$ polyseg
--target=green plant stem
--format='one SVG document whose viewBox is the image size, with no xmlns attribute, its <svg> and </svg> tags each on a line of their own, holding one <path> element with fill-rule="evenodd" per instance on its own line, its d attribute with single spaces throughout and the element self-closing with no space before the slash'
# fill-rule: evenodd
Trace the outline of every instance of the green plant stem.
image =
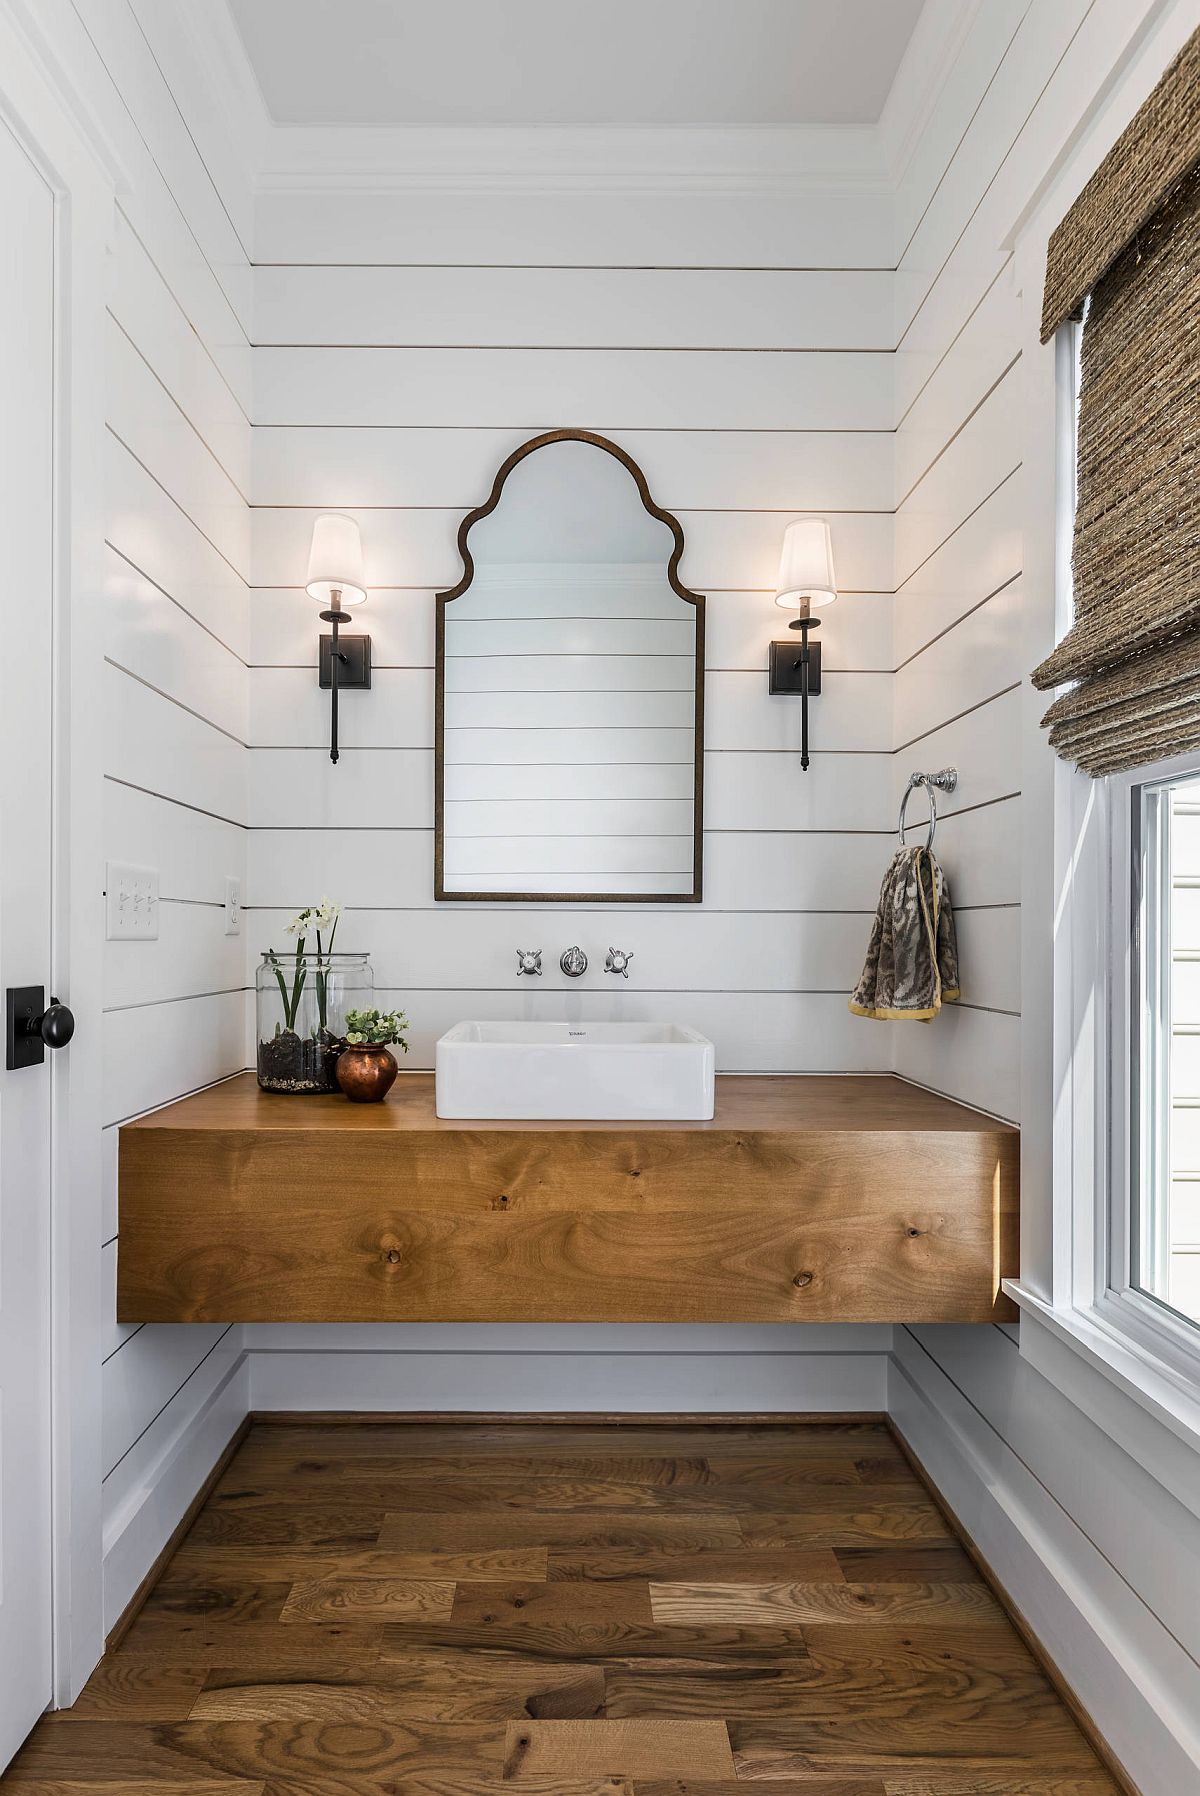
<svg viewBox="0 0 1200 1796">
<path fill-rule="evenodd" d="M 302 961 L 306 945 L 306 937 L 301 936 L 298 940 L 295 956 L 296 963 L 294 976 L 290 1011 L 287 1016 L 288 1028 L 294 1032 L 306 976 Z"/>
<path fill-rule="evenodd" d="M 288 995 L 282 972 L 275 954 L 272 949 L 271 954 L 271 963 L 280 991 L 285 1023 L 288 1015 Z"/>
<path fill-rule="evenodd" d="M 322 970 L 322 947 L 320 931 L 317 930 L 317 957 L 318 963 L 316 979 L 320 1027 L 323 1032 L 327 1029 L 327 1014 L 328 998 L 327 985 L 328 973 Z M 336 917 L 330 935 L 327 953 L 331 958 L 338 920 Z"/>
</svg>

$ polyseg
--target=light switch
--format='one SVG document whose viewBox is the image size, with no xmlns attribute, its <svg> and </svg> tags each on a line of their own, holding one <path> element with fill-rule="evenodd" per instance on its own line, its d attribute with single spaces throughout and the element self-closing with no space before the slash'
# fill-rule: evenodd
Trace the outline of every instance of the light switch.
<svg viewBox="0 0 1200 1796">
<path fill-rule="evenodd" d="M 225 935 L 239 935 L 241 931 L 241 880 L 236 876 L 226 876 L 224 905 L 225 913 Z"/>
<path fill-rule="evenodd" d="M 156 869 L 126 863 L 108 862 L 106 868 L 106 935 L 110 940 L 154 940 L 159 936 L 159 875 Z"/>
</svg>

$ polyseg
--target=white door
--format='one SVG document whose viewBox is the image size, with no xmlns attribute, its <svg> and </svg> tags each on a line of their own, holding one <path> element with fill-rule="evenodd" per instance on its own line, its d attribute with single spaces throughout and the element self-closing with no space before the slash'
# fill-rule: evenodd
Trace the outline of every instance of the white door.
<svg viewBox="0 0 1200 1796">
<path fill-rule="evenodd" d="M 0 655 L 4 671 L 0 703 L 0 990 L 45 985 L 51 974 L 51 798 L 54 391 L 54 201 L 51 191 L 15 137 L 0 123 L 0 554 Z M 51 1700 L 51 1377 L 50 1288 L 51 1052 L 39 1063 L 11 1070 L 0 1060 L 0 1768 L 9 1759 Z"/>
</svg>

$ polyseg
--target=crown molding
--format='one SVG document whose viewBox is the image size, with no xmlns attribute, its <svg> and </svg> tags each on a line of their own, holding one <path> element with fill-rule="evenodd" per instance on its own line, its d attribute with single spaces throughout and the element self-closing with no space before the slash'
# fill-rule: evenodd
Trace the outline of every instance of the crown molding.
<svg viewBox="0 0 1200 1796">
<path fill-rule="evenodd" d="M 565 189 L 594 190 L 742 191 L 749 188 L 805 191 L 833 187 L 881 187 L 885 181 L 875 127 L 771 126 L 700 127 L 488 126 L 307 127 L 273 126 L 255 183 L 256 191 L 389 191 L 394 189 L 548 191 Z"/>
<path fill-rule="evenodd" d="M 193 75 L 204 87 L 206 100 L 214 107 L 240 156 L 248 186 L 252 188 L 268 156 L 268 144 L 275 129 L 255 73 L 227 0 L 212 0 L 211 4 L 197 7 L 192 0 L 154 0 L 157 8 L 168 10 L 190 54 Z"/>
<path fill-rule="evenodd" d="M 33 70 L 65 114 L 77 138 L 83 143 L 115 193 L 128 193 L 132 187 L 132 175 L 126 157 L 79 74 L 80 58 L 71 52 L 85 40 L 78 22 L 70 13 L 64 17 L 33 0 L 0 0 L 0 26 L 12 31 L 14 43 L 30 62 L 24 78 L 28 84 Z M 16 77 L 16 54 L 11 51 L 4 75 Z M 21 98 L 32 100 L 27 92 Z"/>
<path fill-rule="evenodd" d="M 878 123 L 879 151 L 893 187 L 898 187 L 933 114 L 968 35 L 982 7 L 984 0 L 926 0 L 894 79 Z"/>
</svg>

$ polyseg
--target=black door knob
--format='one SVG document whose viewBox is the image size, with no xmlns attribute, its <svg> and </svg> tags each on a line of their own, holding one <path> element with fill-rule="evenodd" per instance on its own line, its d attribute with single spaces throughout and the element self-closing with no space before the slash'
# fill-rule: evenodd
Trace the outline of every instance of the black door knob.
<svg viewBox="0 0 1200 1796">
<path fill-rule="evenodd" d="M 52 997 L 50 1005 L 41 1017 L 34 1022 L 31 1032 L 40 1034 L 42 1041 L 52 1049 L 62 1048 L 70 1042 L 74 1033 L 75 1019 L 70 1009 Z"/>
</svg>

